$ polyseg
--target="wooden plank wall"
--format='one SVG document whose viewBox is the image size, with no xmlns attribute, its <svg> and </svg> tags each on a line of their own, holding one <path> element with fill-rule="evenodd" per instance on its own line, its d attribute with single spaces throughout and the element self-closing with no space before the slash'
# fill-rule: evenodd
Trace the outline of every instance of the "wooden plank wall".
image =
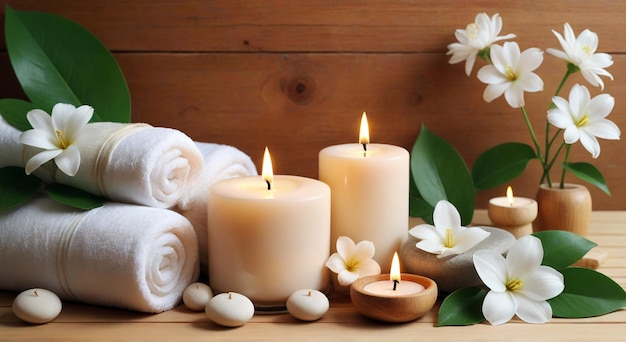
<svg viewBox="0 0 626 342">
<path fill-rule="evenodd" d="M 516 33 L 521 47 L 560 48 L 551 30 L 562 31 L 564 22 L 569 22 L 577 33 L 588 27 L 600 35 L 600 51 L 611 53 L 616 63 L 608 69 L 615 77 L 614 81 L 606 80 L 605 91 L 616 97 L 616 106 L 610 118 L 625 130 L 626 68 L 626 41 L 623 37 L 626 2 L 608 0 L 592 1 L 407 0 L 403 1 L 371 0 L 349 1 L 325 0 L 307 1 L 273 0 L 266 1 L 134 0 L 83 1 L 75 0 L 1 0 L 3 15 L 5 3 L 18 10 L 36 10 L 60 14 L 83 25 L 96 35 L 113 51 L 125 74 L 131 91 L 134 120 L 180 129 L 196 140 L 234 145 L 250 155 L 260 168 L 263 147 L 270 146 L 276 173 L 317 177 L 317 153 L 324 146 L 356 141 L 360 112 L 367 111 L 370 122 L 372 141 L 400 145 L 410 150 L 422 123 L 456 147 L 471 167 L 478 154 L 496 144 L 509 141 L 531 142 L 521 114 L 507 106 L 502 98 L 489 105 L 482 100 L 483 85 L 473 76 L 466 77 L 462 64 L 450 65 L 445 53 L 456 28 L 464 28 L 478 12 L 500 13 L 504 20 L 503 33 Z M 601 141 L 602 153 L 594 163 L 602 170 L 613 193 L 611 197 L 591 188 L 595 209 L 626 209 L 626 163 L 623 141 Z M 546 53 L 544 63 L 538 72 L 544 80 L 546 92 L 525 95 L 529 112 L 541 137 L 548 102 L 565 70 L 562 62 Z M 3 38 L 0 38 L 0 97 L 23 97 L 8 60 Z M 532 163 L 526 173 L 513 183 L 516 194 L 534 198 L 539 176 L 538 163 Z M 505 193 L 503 187 L 478 193 L 477 207 L 485 208 L 489 198 Z M 592 161 L 588 153 L 578 144 L 573 148 L 572 161 Z M 577 74 L 571 82 L 587 83 Z M 593 96 L 601 91 L 597 88 L 591 88 Z"/>
</svg>

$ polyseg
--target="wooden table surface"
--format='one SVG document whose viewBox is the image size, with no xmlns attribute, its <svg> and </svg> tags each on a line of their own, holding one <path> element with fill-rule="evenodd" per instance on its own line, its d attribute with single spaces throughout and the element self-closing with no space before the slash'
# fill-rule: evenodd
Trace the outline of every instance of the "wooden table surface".
<svg viewBox="0 0 626 342">
<path fill-rule="evenodd" d="M 51 324 L 33 325 L 22 322 L 12 312 L 11 305 L 16 292 L 0 292 L 0 341 L 207 341 L 251 340 L 256 341 L 352 340 L 367 341 L 395 340 L 446 341 L 483 341 L 487 340 L 530 341 L 579 340 L 583 341 L 602 340 L 624 340 L 626 333 L 626 310 L 588 319 L 552 319 L 549 323 L 541 325 L 528 324 L 516 319 L 501 326 L 494 327 L 486 323 L 465 327 L 433 327 L 437 317 L 438 303 L 429 314 L 413 322 L 401 324 L 388 324 L 372 321 L 360 315 L 354 308 L 345 294 L 329 293 L 331 304 L 329 312 L 317 322 L 300 322 L 288 314 L 257 315 L 247 324 L 238 328 L 222 328 L 209 321 L 203 313 L 191 312 L 182 305 L 161 314 L 146 314 L 117 309 L 66 302 L 60 315 Z M 602 250 L 609 252 L 609 257 L 603 262 L 598 270 L 618 282 L 622 287 L 626 286 L 626 211 L 602 211 L 593 213 L 589 239 L 597 243 Z M 477 211 L 476 222 L 487 222 L 484 211 Z"/>
</svg>

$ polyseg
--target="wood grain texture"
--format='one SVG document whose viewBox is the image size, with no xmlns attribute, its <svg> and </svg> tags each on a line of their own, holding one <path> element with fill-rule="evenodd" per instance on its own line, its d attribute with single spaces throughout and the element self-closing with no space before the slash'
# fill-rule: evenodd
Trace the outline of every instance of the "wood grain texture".
<svg viewBox="0 0 626 342">
<path fill-rule="evenodd" d="M 510 141 L 531 142 L 520 112 L 509 108 L 501 97 L 489 105 L 482 100 L 483 86 L 474 76 L 465 77 L 463 65 L 448 65 L 447 45 L 454 40 L 454 29 L 465 27 L 478 12 L 500 13 L 504 21 L 503 33 L 516 33 L 521 47 L 559 47 L 550 30 L 562 31 L 563 23 L 569 22 L 577 32 L 587 27 L 600 35 L 600 50 L 612 53 L 616 63 L 608 69 L 615 77 L 615 81 L 606 80 L 605 91 L 616 97 L 616 106 L 609 118 L 621 127 L 626 127 L 623 100 L 626 96 L 626 40 L 621 39 L 622 13 L 626 12 L 626 3 L 611 1 L 532 1 L 518 2 L 484 1 L 286 1 L 146 1 L 9 0 L 0 2 L 21 10 L 36 10 L 60 14 L 81 24 L 96 34 L 115 55 L 127 79 L 132 95 L 133 120 L 180 129 L 194 139 L 233 145 L 250 155 L 259 167 L 264 146 L 272 148 L 276 172 L 317 178 L 317 154 L 324 146 L 355 141 L 361 112 L 367 111 L 374 142 L 397 144 L 410 150 L 423 124 L 456 147 L 470 167 L 481 152 L 497 144 Z M 590 186 L 594 209 L 626 209 L 626 159 L 622 155 L 622 142 L 601 140 L 602 154 L 594 161 L 579 143 L 573 147 L 570 160 L 593 162 L 603 173 L 612 192 L 611 198 Z M 562 62 L 547 54 L 538 72 L 545 82 L 545 92 L 526 95 L 528 109 L 539 135 L 543 132 L 547 104 L 565 70 Z M 12 71 L 0 37 L 0 97 L 24 97 Z M 524 175 L 512 183 L 516 194 L 534 198 L 540 173 L 538 163 L 531 163 Z M 504 195 L 505 186 L 477 193 L 477 208 L 486 208 L 489 197 Z M 579 74 L 569 81 L 587 84 Z M 589 87 L 593 95 L 599 94 L 601 89 Z"/>
</svg>

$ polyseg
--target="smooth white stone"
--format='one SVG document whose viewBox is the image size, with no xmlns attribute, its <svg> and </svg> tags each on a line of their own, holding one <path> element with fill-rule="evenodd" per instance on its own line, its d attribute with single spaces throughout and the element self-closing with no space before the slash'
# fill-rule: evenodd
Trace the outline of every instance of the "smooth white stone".
<svg viewBox="0 0 626 342">
<path fill-rule="evenodd" d="M 329 309 L 329 300 L 323 293 L 317 290 L 309 289 L 303 289 L 295 292 L 288 298 L 286 305 L 288 312 L 298 319 L 305 321 L 312 321 L 320 319 Z"/>
<path fill-rule="evenodd" d="M 13 311 L 17 317 L 27 322 L 37 324 L 46 323 L 52 321 L 60 314 L 62 307 L 61 301 L 57 295 L 49 290 L 38 288 L 34 288 L 25 291 L 19 294 L 14 300 L 12 305 Z"/>
<path fill-rule="evenodd" d="M 203 283 L 198 282 L 190 284 L 183 293 L 183 301 L 186 306 L 191 310 L 196 311 L 201 311 L 205 310 L 206 305 L 213 296 L 213 293 L 210 287 Z"/>
<path fill-rule="evenodd" d="M 254 306 L 251 300 L 245 296 L 241 294 L 233 292 L 219 294 L 213 297 L 206 306 L 205 311 L 210 320 L 219 325 L 230 327 L 237 327 L 245 324 L 254 316 Z"/>
<path fill-rule="evenodd" d="M 491 233 L 487 238 L 466 252 L 462 254 L 440 258 L 433 254 L 423 251 L 415 246 L 419 240 L 411 236 L 403 243 L 399 255 L 405 272 L 425 276 L 432 279 L 437 283 L 439 291 L 449 293 L 461 288 L 475 286 L 479 286 L 483 284 L 476 271 L 473 264 L 473 253 L 478 250 L 483 249 L 491 249 L 503 255 L 505 255 L 516 240 L 512 234 L 505 230 L 492 227 L 480 227 Z"/>
</svg>

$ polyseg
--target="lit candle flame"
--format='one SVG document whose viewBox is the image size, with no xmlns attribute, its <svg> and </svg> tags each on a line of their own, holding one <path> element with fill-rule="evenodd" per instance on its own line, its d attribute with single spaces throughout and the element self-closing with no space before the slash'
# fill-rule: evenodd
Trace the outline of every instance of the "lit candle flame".
<svg viewBox="0 0 626 342">
<path fill-rule="evenodd" d="M 506 191 L 506 195 L 508 202 L 510 206 L 513 206 L 514 202 L 514 200 L 512 188 L 511 186 L 508 186 Z"/>
<path fill-rule="evenodd" d="M 365 112 L 363 112 L 361 120 L 360 129 L 359 139 L 359 143 L 363 145 L 364 151 L 367 151 L 367 144 L 369 144 L 369 129 L 368 124 L 367 117 Z"/>
<path fill-rule="evenodd" d="M 399 282 L 401 280 L 399 260 L 397 252 L 394 252 L 394 254 L 391 265 L 390 272 L 390 280 Z"/>
<path fill-rule="evenodd" d="M 267 189 L 271 191 L 273 180 L 273 170 L 272 163 L 268 148 L 266 146 L 263 159 L 262 170 L 262 176 L 263 180 L 267 183 Z"/>
</svg>

